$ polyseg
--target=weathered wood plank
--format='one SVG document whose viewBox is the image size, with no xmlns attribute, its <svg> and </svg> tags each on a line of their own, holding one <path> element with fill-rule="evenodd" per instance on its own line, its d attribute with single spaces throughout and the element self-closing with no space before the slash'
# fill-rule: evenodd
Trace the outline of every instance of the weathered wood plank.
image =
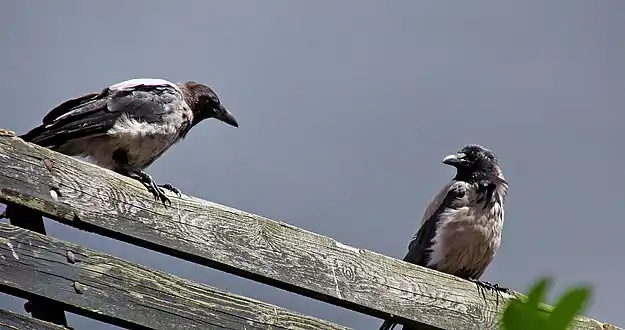
<svg viewBox="0 0 625 330">
<path fill-rule="evenodd" d="M 43 217 L 40 212 L 32 210 L 20 205 L 8 205 L 5 211 L 5 215 L 10 219 L 10 224 L 39 233 L 44 235 L 46 234 Z M 38 319 L 67 327 L 67 322 L 64 310 L 59 306 L 45 299 L 36 298 L 32 298 L 24 305 L 27 306 L 26 311 L 30 313 L 32 317 Z"/>
<path fill-rule="evenodd" d="M 403 322 L 415 321 L 432 329 L 497 329 L 499 312 L 504 304 L 496 305 L 495 294 L 488 294 L 485 300 L 478 293 L 474 284 L 449 275 L 423 268 L 376 253 L 344 245 L 331 238 L 315 234 L 286 224 L 210 202 L 188 197 L 178 198 L 171 196 L 173 206 L 167 209 L 153 199 L 140 184 L 111 172 L 38 147 L 29 145 L 16 138 L 0 138 L 0 168 L 5 168 L 0 175 L 0 199 L 34 208 L 61 222 L 211 267 L 367 314 L 380 317 L 395 315 L 396 319 Z M 596 329 L 594 321 L 588 321 L 575 329 Z"/>
<path fill-rule="evenodd" d="M 9 218 L 11 224 L 29 230 L 45 235 L 46 233 L 43 217 L 41 213 L 23 206 L 22 205 L 7 205 L 5 210 L 3 216 Z M 26 302 L 24 306 L 26 310 L 34 318 L 42 320 L 67 327 L 67 322 L 64 310 L 58 305 L 45 299 L 34 298 Z M 0 136 L 9 137 L 15 136 L 15 132 L 4 129 L 0 129 Z"/>
<path fill-rule="evenodd" d="M 338 325 L 203 285 L 123 260 L 112 256 L 6 224 L 0 224 L 0 289 L 25 298 L 41 297 L 62 303 L 69 311 L 120 326 L 135 329 L 309 329 L 348 329 Z"/>
<path fill-rule="evenodd" d="M 7 330 L 68 330 L 65 327 L 44 321 L 38 320 L 34 318 L 19 314 L 11 312 L 6 310 L 0 309 L 0 329 Z"/>
</svg>

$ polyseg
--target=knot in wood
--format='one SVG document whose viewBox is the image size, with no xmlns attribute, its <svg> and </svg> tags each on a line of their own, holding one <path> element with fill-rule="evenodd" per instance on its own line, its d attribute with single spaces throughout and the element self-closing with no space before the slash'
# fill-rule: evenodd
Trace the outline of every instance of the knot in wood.
<svg viewBox="0 0 625 330">
<path fill-rule="evenodd" d="M 349 264 L 337 259 L 335 262 L 336 272 L 338 276 L 339 274 L 347 280 L 351 281 L 356 280 L 356 271 Z"/>
</svg>

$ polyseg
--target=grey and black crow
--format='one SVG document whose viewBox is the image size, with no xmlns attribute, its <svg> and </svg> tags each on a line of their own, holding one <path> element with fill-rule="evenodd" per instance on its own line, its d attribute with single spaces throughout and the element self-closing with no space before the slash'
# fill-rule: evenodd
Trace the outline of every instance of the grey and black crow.
<svg viewBox="0 0 625 330">
<path fill-rule="evenodd" d="M 20 137 L 25 140 L 70 156 L 81 156 L 89 158 L 99 165 L 142 182 L 162 203 L 170 202 L 162 188 L 181 194 L 179 190 L 170 184 L 158 185 L 143 170 L 149 166 L 174 144 L 187 136 L 190 129 L 205 119 L 214 118 L 238 128 L 237 120 L 224 106 L 215 92 L 208 86 L 192 81 L 177 84 L 161 79 L 132 79 L 104 88 L 100 93 L 91 93 L 66 101 L 50 111 L 43 119 L 43 123 Z"/>
<path fill-rule="evenodd" d="M 478 280 L 493 259 L 500 245 L 504 218 L 504 205 L 508 189 L 508 185 L 498 164 L 498 160 L 494 153 L 481 146 L 472 144 L 466 146 L 454 154 L 444 158 L 442 163 L 456 167 L 456 175 L 434 198 L 427 207 L 421 220 L 421 227 L 408 246 L 408 253 L 402 260 L 457 276 L 472 281 L 483 289 L 487 288 L 499 291 L 510 292 L 507 288 L 500 287 L 496 284 Z M 392 321 L 386 320 L 378 330 L 391 330 L 397 325 Z"/>
</svg>

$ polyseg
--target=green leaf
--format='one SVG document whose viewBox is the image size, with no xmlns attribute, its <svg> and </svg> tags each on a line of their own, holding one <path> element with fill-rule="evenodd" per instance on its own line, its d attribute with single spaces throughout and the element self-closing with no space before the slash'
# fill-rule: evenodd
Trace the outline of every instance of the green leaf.
<svg viewBox="0 0 625 330">
<path fill-rule="evenodd" d="M 524 303 L 518 300 L 509 305 L 504 312 L 502 319 L 502 329 L 507 330 L 534 330 L 545 329 L 546 319 L 545 314 L 535 311 L 529 311 L 526 307 Z"/>
<path fill-rule="evenodd" d="M 502 317 L 502 330 L 522 330 L 526 328 L 523 325 L 525 320 L 527 320 L 527 317 L 525 317 L 523 312 L 524 310 L 523 302 L 515 298 L 510 301 L 504 311 Z"/>
<path fill-rule="evenodd" d="M 525 302 L 517 298 L 511 299 L 503 313 L 501 321 L 503 329 L 508 330 L 530 330 L 543 329 L 546 322 L 546 315 L 538 309 L 539 305 L 542 301 L 546 291 L 550 283 L 549 279 L 544 278 L 539 280 L 532 286 Z"/>
<path fill-rule="evenodd" d="M 543 278 L 537 281 L 531 286 L 530 291 L 525 300 L 517 298 L 510 299 L 501 317 L 501 326 L 503 330 L 567 330 L 576 315 L 582 313 L 589 299 L 591 292 L 589 287 L 582 286 L 570 288 L 565 294 L 561 296 L 556 304 L 551 311 L 547 311 L 541 308 L 547 290 L 551 283 L 551 279 Z"/>
<path fill-rule="evenodd" d="M 580 314 L 586 306 L 592 290 L 588 287 L 576 287 L 568 290 L 565 294 L 561 296 L 554 309 L 550 314 L 546 324 L 546 329 L 561 330 L 566 330 L 571 324 L 575 316 Z"/>
<path fill-rule="evenodd" d="M 525 304 L 525 308 L 529 310 L 530 309 L 533 311 L 537 311 L 539 307 L 540 303 L 544 301 L 544 297 L 548 287 L 549 287 L 552 281 L 548 278 L 539 279 L 531 288 L 530 292 L 527 297 L 527 300 Z"/>
</svg>

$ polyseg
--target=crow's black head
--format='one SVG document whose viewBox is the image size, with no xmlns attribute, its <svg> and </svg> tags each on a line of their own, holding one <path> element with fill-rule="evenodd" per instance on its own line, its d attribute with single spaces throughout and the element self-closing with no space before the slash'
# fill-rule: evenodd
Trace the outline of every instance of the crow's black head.
<svg viewBox="0 0 625 330">
<path fill-rule="evenodd" d="M 239 126 L 237 121 L 231 112 L 230 113 L 220 101 L 216 93 L 208 86 L 192 81 L 182 83 L 182 88 L 185 95 L 185 100 L 194 112 L 194 124 L 208 118 L 214 118 L 235 127 Z"/>
<path fill-rule="evenodd" d="M 471 144 L 461 149 L 457 152 L 444 158 L 442 163 L 456 167 L 458 179 L 467 179 L 471 178 L 478 179 L 485 178 L 498 175 L 498 161 L 493 152 L 479 145 Z"/>
</svg>

